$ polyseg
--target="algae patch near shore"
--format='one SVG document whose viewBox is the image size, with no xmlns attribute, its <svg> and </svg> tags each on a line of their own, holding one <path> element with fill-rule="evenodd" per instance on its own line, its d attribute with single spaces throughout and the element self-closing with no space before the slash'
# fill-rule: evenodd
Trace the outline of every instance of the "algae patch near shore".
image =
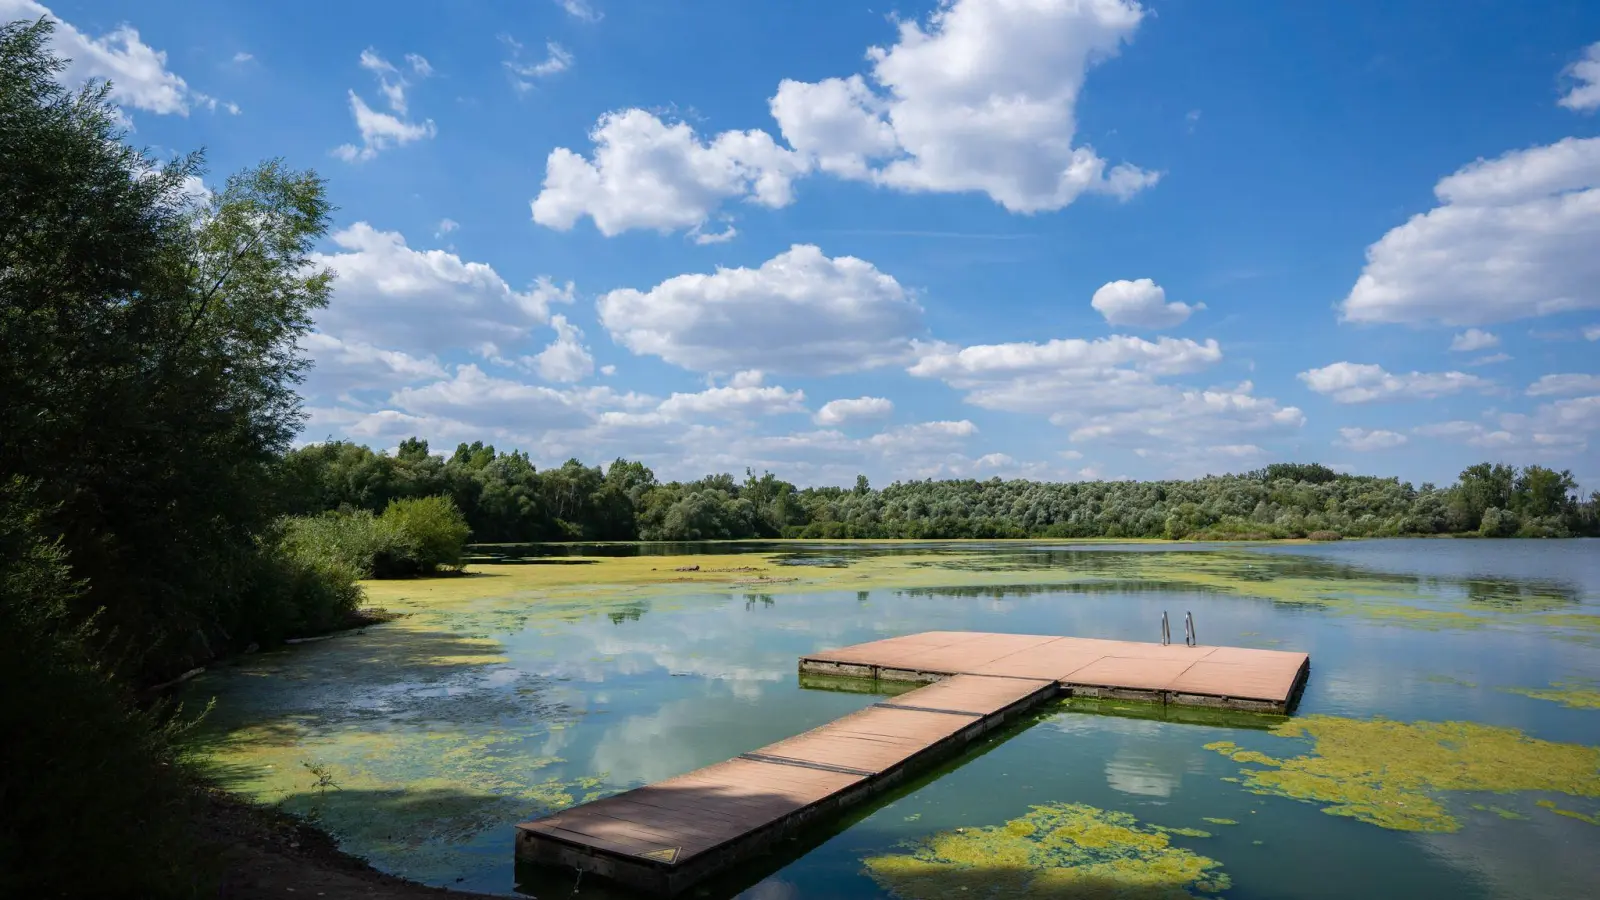
<svg viewBox="0 0 1600 900">
<path fill-rule="evenodd" d="M 1160 900 L 1214 896 L 1232 883 L 1218 861 L 1170 844 L 1169 830 L 1140 824 L 1132 815 L 1078 804 L 1056 803 L 1032 807 L 1028 814 L 998 826 L 945 831 L 906 846 L 902 851 L 864 859 L 865 871 L 882 887 L 901 900 L 1030 900 L 1034 898 L 1093 897 Z"/>
<path fill-rule="evenodd" d="M 1588 709 L 1600 709 L 1600 683 L 1584 680 L 1569 681 L 1552 683 L 1549 688 L 1540 689 L 1528 688 L 1507 688 L 1507 692 L 1519 694 L 1536 699 L 1557 702 L 1569 708 Z"/>
<path fill-rule="evenodd" d="M 1392 829 L 1425 832 L 1455 832 L 1462 823 L 1448 811 L 1439 795 L 1451 792 L 1556 792 L 1578 797 L 1600 797 L 1600 747 L 1542 741 L 1517 730 L 1468 722 L 1398 722 L 1379 718 L 1364 720 L 1315 715 L 1278 724 L 1271 733 L 1283 738 L 1308 738 L 1313 742 L 1310 754 L 1278 759 L 1256 750 L 1243 749 L 1230 740 L 1204 745 L 1238 762 L 1264 767 L 1242 769 L 1243 785 L 1255 793 L 1326 804 L 1323 811 Z"/>
</svg>

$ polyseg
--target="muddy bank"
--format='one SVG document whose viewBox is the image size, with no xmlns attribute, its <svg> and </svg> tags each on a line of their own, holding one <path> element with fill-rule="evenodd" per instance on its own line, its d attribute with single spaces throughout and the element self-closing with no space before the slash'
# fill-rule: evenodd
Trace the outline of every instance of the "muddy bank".
<svg viewBox="0 0 1600 900">
<path fill-rule="evenodd" d="M 279 900 L 286 896 L 321 897 L 333 900 L 382 897 L 400 900 L 452 898 L 480 898 L 492 895 L 430 887 L 379 872 L 362 859 L 341 851 L 332 837 L 304 820 L 269 808 L 253 805 L 225 792 L 213 789 L 206 791 L 198 823 L 203 840 L 214 849 L 221 875 L 218 897 L 224 900 L 253 900 L 270 897 Z"/>
</svg>

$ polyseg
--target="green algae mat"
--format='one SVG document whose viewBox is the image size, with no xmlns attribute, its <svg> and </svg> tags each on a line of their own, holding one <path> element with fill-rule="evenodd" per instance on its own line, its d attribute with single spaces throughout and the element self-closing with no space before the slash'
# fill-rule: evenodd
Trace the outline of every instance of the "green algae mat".
<svg viewBox="0 0 1600 900">
<path fill-rule="evenodd" d="M 1600 603 L 1600 545 L 1593 541 L 1366 541 L 1324 545 L 1187 545 L 1101 542 L 829 543 L 482 547 L 465 577 L 371 583 L 368 601 L 403 615 L 389 624 L 242 658 L 189 684 L 188 707 L 216 704 L 192 737 L 191 755 L 227 788 L 312 818 L 377 867 L 431 884 L 542 897 L 627 897 L 598 881 L 513 865 L 513 823 L 708 764 L 821 724 L 880 699 L 893 685 L 797 677 L 796 658 L 820 649 L 924 630 L 979 630 L 1156 640 L 1161 613 L 1194 613 L 1202 642 L 1309 651 L 1313 673 L 1296 717 L 1218 716 L 1125 703 L 1065 701 L 848 817 L 784 845 L 697 896 L 784 900 L 800 898 L 1124 898 L 1591 897 L 1600 876 Z"/>
</svg>

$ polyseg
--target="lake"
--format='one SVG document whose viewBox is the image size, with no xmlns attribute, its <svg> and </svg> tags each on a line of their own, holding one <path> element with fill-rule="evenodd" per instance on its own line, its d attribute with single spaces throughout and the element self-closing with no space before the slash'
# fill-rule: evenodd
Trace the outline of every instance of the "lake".
<svg viewBox="0 0 1600 900">
<path fill-rule="evenodd" d="M 370 601 L 406 616 L 389 624 L 246 657 L 192 681 L 187 703 L 216 702 L 188 748 L 227 788 L 311 817 L 378 868 L 431 884 L 542 897 L 623 897 L 627 894 L 564 872 L 517 870 L 511 842 L 515 822 L 710 764 L 816 726 L 881 699 L 852 685 L 798 678 L 796 658 L 812 651 L 925 630 L 974 630 L 1157 641 L 1163 611 L 1176 623 L 1192 611 L 1201 643 L 1309 652 L 1312 675 L 1293 718 L 1169 711 L 1136 703 L 1062 701 L 933 772 L 701 890 L 698 896 L 762 898 L 1128 897 L 1325 898 L 1593 898 L 1600 880 L 1600 590 L 1600 540 L 1370 540 L 1323 544 L 829 543 L 479 548 L 468 577 L 368 583 Z"/>
</svg>

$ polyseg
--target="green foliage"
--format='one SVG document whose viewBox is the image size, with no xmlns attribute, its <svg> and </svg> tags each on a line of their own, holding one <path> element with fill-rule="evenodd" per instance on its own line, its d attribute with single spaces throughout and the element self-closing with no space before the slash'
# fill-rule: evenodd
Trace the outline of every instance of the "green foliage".
<svg viewBox="0 0 1600 900">
<path fill-rule="evenodd" d="M 1534 464 L 1523 469 L 1516 477 L 1511 497 L 1514 509 L 1521 518 L 1554 518 L 1569 514 L 1575 503 L 1574 496 L 1577 490 L 1577 483 L 1569 471 L 1557 471 Z"/>
<path fill-rule="evenodd" d="M 394 457 L 338 441 L 290 452 L 284 466 L 298 487 L 302 512 L 349 507 L 382 511 L 393 498 L 443 494 L 454 497 L 477 541 L 493 542 L 557 540 L 698 540 L 773 537 L 824 538 L 956 538 L 1089 537 L 1227 540 L 1307 537 L 1313 533 L 1343 537 L 1479 533 L 1485 511 L 1474 506 L 1484 495 L 1501 497 L 1494 535 L 1551 536 L 1600 533 L 1600 497 L 1578 502 L 1570 473 L 1483 464 L 1464 471 L 1462 484 L 1443 489 L 1427 484 L 1420 490 L 1393 478 L 1339 475 L 1318 464 L 1276 464 L 1244 475 L 1212 476 L 1192 481 L 1043 483 L 1022 481 L 903 481 L 875 491 L 862 477 L 851 487 L 800 488 L 771 474 L 713 475 L 693 482 L 660 484 L 645 465 L 618 458 L 603 472 L 574 461 L 539 473 L 523 453 L 495 454 L 479 443 L 461 445 L 450 460 L 424 455 L 426 443 L 413 439 Z"/>
<path fill-rule="evenodd" d="M 1478 533 L 1485 537 L 1507 537 L 1515 533 L 1518 529 L 1518 522 L 1514 513 L 1495 507 L 1489 507 L 1481 515 Z"/>
<path fill-rule="evenodd" d="M 137 705 L 130 685 L 162 680 L 231 649 L 337 623 L 360 595 L 348 573 L 287 554 L 274 524 L 281 510 L 283 455 L 302 420 L 294 387 L 306 366 L 297 345 L 328 296 L 331 274 L 312 265 L 311 248 L 326 230 L 328 208 L 321 179 L 272 161 L 232 177 L 204 204 L 192 198 L 184 184 L 202 172 L 198 155 L 160 164 L 129 145 L 104 82 L 69 94 L 56 79 L 68 63 L 50 54 L 51 20 L 0 24 L 0 473 L 0 843 L 0 896 L 215 896 L 189 826 L 195 792 L 169 749 L 178 717 Z"/>
<path fill-rule="evenodd" d="M 146 897 L 188 897 L 202 895 L 205 875 L 188 822 L 194 796 L 169 750 L 177 721 L 133 706 L 119 682 L 92 658 L 93 631 L 75 621 L 68 604 L 81 592 L 82 583 L 71 576 L 60 544 L 39 537 L 43 518 L 32 508 L 36 494 L 19 480 L 0 482 L 0 680 L 5 698 L 0 710 L 0 846 L 0 897 L 99 896 L 113 883 L 117 894 Z"/>
<path fill-rule="evenodd" d="M 373 577 L 378 572 L 384 572 L 380 577 L 393 577 L 392 567 L 410 555 L 404 541 L 394 529 L 366 510 L 339 510 L 316 516 L 290 517 L 282 522 L 282 545 L 288 555 L 309 567 L 346 573 L 353 579 Z"/>
<path fill-rule="evenodd" d="M 381 517 L 366 510 L 343 509 L 312 516 L 288 517 L 282 524 L 282 544 L 287 556 L 309 571 L 323 573 L 332 584 L 353 584 L 358 578 L 393 578 L 432 574 L 441 569 L 459 569 L 469 529 L 459 509 L 448 496 L 435 496 L 391 500 Z"/>
<path fill-rule="evenodd" d="M 1455 514 L 1457 531 L 1480 531 L 1485 516 L 1490 509 L 1505 511 L 1512 507 L 1512 496 L 1516 479 L 1516 469 L 1503 464 L 1480 463 L 1469 467 L 1462 472 L 1457 485 L 1452 493 L 1452 510 Z M 1501 530 L 1498 521 L 1492 531 Z"/>
<path fill-rule="evenodd" d="M 1334 470 L 1317 463 L 1302 464 L 1296 463 L 1273 463 L 1262 469 L 1249 473 L 1245 476 L 1267 482 L 1282 480 L 1294 482 L 1304 482 L 1312 484 L 1322 484 L 1334 481 L 1340 477 Z"/>
<path fill-rule="evenodd" d="M 160 165 L 126 144 L 104 84 L 69 95 L 51 76 L 64 64 L 46 51 L 49 24 L 12 24 L 0 31 L 0 397 L 0 470 L 41 484 L 45 530 L 59 537 L 85 590 L 71 602 L 76 620 L 98 616 L 107 655 L 158 678 L 251 639 L 245 586 L 260 568 L 261 534 L 277 516 L 275 471 L 301 419 L 294 387 L 306 365 L 296 346 L 328 296 L 331 274 L 312 266 L 310 252 L 328 224 L 322 180 L 272 161 L 232 177 L 208 203 L 198 204 L 182 187 L 201 172 L 198 156 Z"/>
<path fill-rule="evenodd" d="M 246 630 L 263 644 L 275 644 L 287 638 L 327 632 L 345 625 L 365 597 L 358 582 L 359 571 L 332 559 L 306 558 L 291 551 L 286 545 L 281 524 L 263 538 L 264 547 L 258 558 L 258 567 L 246 581 L 243 602 Z"/>
<path fill-rule="evenodd" d="M 465 544 L 470 532 L 462 513 L 448 496 L 432 496 L 391 501 L 379 520 L 380 525 L 402 536 L 420 573 L 432 573 L 440 569 L 459 570 Z"/>
</svg>

